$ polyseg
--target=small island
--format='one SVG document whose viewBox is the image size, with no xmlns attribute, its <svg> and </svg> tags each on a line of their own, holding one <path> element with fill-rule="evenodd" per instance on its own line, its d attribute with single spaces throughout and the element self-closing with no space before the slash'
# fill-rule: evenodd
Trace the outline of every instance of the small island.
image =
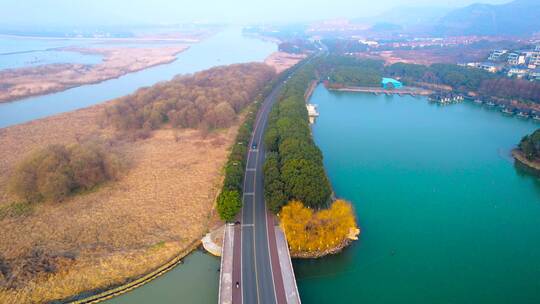
<svg viewBox="0 0 540 304">
<path fill-rule="evenodd" d="M 540 173 L 540 129 L 537 129 L 535 132 L 522 138 L 517 149 L 513 150 L 512 154 L 516 161 L 525 166 L 533 170 L 537 173 Z"/>
<path fill-rule="evenodd" d="M 87 84 L 97 83 L 149 68 L 158 65 L 170 63 L 176 60 L 176 55 L 188 49 L 188 45 L 175 45 L 177 46 L 136 48 L 130 47 L 77 48 L 69 47 L 58 50 L 89 54 L 100 55 L 104 58 L 101 63 L 94 65 L 68 63 L 50 64 L 39 66 L 9 69 L 0 72 L 0 102 L 9 102 L 29 97 L 63 91 L 75 87 Z"/>
</svg>

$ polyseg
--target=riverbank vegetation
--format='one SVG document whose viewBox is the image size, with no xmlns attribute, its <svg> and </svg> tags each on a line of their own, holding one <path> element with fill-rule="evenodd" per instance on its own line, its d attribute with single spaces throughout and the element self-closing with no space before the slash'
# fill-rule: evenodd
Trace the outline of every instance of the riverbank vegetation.
<svg viewBox="0 0 540 304">
<path fill-rule="evenodd" d="M 174 127 L 170 119 L 152 120 L 151 115 L 139 108 L 129 110 L 128 114 L 139 113 L 144 119 L 135 122 L 136 128 L 118 128 L 104 113 L 119 104 L 131 107 L 130 98 L 115 101 L 2 129 L 0 133 L 0 222 L 2 229 L 0 236 L 0 303 L 14 303 L 43 302 L 65 299 L 84 292 L 107 289 L 133 280 L 157 268 L 195 245 L 208 230 L 221 224 L 215 208 L 215 199 L 222 187 L 224 166 L 234 144 L 242 119 L 248 115 L 249 108 L 235 109 L 231 100 L 234 116 L 228 127 L 198 125 L 197 128 Z M 121 170 L 120 176 L 109 182 L 100 182 L 94 187 L 88 182 L 89 191 L 82 191 L 82 186 L 73 187 L 72 191 L 81 195 L 62 194 L 63 202 L 59 204 L 53 199 L 44 199 L 38 204 L 22 204 L 19 196 L 10 191 L 10 179 L 17 170 L 17 165 L 29 157 L 28 151 L 43 151 L 48 146 L 63 147 L 67 150 L 87 143 L 86 138 L 96 138 L 105 143 L 112 142 L 114 154 L 129 166 L 129 170 Z M 228 71 L 226 66 L 208 74 L 195 74 L 190 77 L 205 75 L 206 79 L 192 80 L 200 90 L 214 91 L 215 96 L 221 96 L 210 85 L 218 72 L 235 77 L 234 81 L 246 81 L 249 88 L 252 78 L 267 74 L 264 67 L 233 67 L 239 73 Z M 157 93 L 154 97 L 145 94 L 147 111 L 160 113 L 157 98 L 166 96 L 150 88 L 142 91 Z M 141 131 L 147 132 L 145 136 L 133 141 L 123 135 Z M 243 86 L 235 85 L 236 94 L 255 96 L 258 92 L 243 92 Z M 55 162 L 62 170 L 71 166 L 69 161 Z M 196 106 L 199 95 L 193 94 L 188 101 Z M 147 121 L 157 122 L 152 128 L 144 129 Z M 206 100 L 215 108 L 217 100 Z M 172 95 L 179 87 L 169 88 Z M 157 86 L 167 89 L 166 82 Z M 66 176 L 59 173 L 60 180 Z M 243 96 L 238 105 L 243 103 Z"/>
<path fill-rule="evenodd" d="M 357 228 L 353 209 L 350 203 L 342 200 L 335 200 L 328 209 L 323 209 L 318 211 L 307 207 L 302 203 L 298 201 L 292 201 L 283 207 L 279 215 L 281 226 L 286 234 L 292 256 L 299 257 L 315 257 L 337 252 L 346 246 L 359 232 Z"/>
<path fill-rule="evenodd" d="M 236 117 L 245 107 L 251 103 L 266 83 L 270 81 L 274 75 L 273 69 L 263 63 L 252 63 L 250 64 L 239 64 L 223 67 L 218 67 L 186 76 L 177 76 L 173 80 L 155 85 L 151 87 L 140 89 L 134 94 L 121 98 L 111 106 L 106 108 L 104 120 L 120 131 L 154 130 L 168 124 L 176 128 L 197 128 L 207 130 L 229 127 L 235 121 Z"/>
</svg>

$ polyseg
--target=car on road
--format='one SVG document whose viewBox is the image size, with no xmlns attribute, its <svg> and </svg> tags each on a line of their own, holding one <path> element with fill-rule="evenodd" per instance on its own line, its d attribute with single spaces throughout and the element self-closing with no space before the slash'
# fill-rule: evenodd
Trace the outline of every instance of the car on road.
<svg viewBox="0 0 540 304">
<path fill-rule="evenodd" d="M 251 149 L 252 148 L 253 150 L 257 149 L 257 143 L 252 143 Z"/>
</svg>

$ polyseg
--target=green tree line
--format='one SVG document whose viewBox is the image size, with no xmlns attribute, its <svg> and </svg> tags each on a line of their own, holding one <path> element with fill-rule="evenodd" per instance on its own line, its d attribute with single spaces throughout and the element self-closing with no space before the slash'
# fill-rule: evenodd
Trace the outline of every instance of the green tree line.
<svg viewBox="0 0 540 304">
<path fill-rule="evenodd" d="M 316 79 L 316 70 L 318 59 L 303 66 L 288 81 L 284 88 L 278 101 L 273 107 L 269 117 L 268 127 L 264 139 L 265 146 L 268 152 L 264 166 L 265 199 L 270 210 L 276 213 L 290 200 L 302 201 L 306 206 L 314 208 L 322 208 L 327 206 L 331 193 L 331 188 L 322 163 L 322 154 L 313 141 L 308 122 L 308 114 L 305 105 L 304 94 L 310 82 Z"/>
<path fill-rule="evenodd" d="M 397 63 L 385 66 L 381 60 L 362 59 L 351 56 L 337 55 L 330 55 L 319 59 L 316 63 L 316 73 L 321 79 L 326 81 L 327 86 L 335 88 L 346 86 L 380 86 L 382 76 L 398 78 L 405 84 L 412 85 L 419 83 L 425 83 L 450 86 L 454 91 L 464 94 L 475 92 L 484 98 L 515 99 L 527 102 L 540 103 L 540 83 L 519 79 L 509 78 L 504 75 L 490 73 L 481 69 L 460 66 L 455 64 L 436 63 L 429 66 L 417 64 Z"/>
<path fill-rule="evenodd" d="M 517 99 L 522 101 L 540 103 L 540 83 L 519 79 L 509 78 L 504 75 L 490 73 L 480 69 L 460 66 L 453 64 L 434 64 L 427 66 L 415 64 L 401 63 L 396 63 L 385 68 L 384 73 L 389 76 L 400 78 L 405 84 L 412 84 L 420 82 L 445 85 L 451 86 L 454 90 L 465 94 L 471 91 L 479 94 L 485 98 Z"/>
</svg>

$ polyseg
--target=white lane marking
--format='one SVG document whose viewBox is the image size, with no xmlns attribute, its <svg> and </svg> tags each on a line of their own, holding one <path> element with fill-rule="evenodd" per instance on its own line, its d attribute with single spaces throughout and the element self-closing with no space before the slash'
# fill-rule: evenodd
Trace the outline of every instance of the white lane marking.
<svg viewBox="0 0 540 304">
<path fill-rule="evenodd" d="M 254 224 L 253 239 L 253 248 L 254 252 L 255 272 L 256 286 L 257 298 L 257 302 L 261 304 L 260 298 L 258 278 L 256 255 L 256 244 L 255 239 L 256 231 L 256 227 L 255 223 L 256 219 L 255 215 L 256 201 L 254 196 L 253 203 L 253 220 Z M 255 136 L 259 127 L 261 118 L 264 112 L 268 107 L 268 103 L 263 103 L 261 111 L 258 115 L 253 133 Z M 257 174 L 254 174 L 253 178 L 254 186 L 254 192 L 256 192 L 256 178 Z M 257 152 L 256 165 L 258 160 L 259 154 L 257 148 L 256 154 Z M 252 136 L 250 143 L 251 147 L 253 143 L 254 137 Z M 261 139 L 263 134 L 259 134 L 259 142 Z M 248 153 L 248 159 L 251 154 L 252 153 Z M 249 163 L 249 160 L 245 163 Z"/>
<path fill-rule="evenodd" d="M 253 196 L 256 194 L 253 192 L 248 192 L 244 193 L 244 196 Z"/>
<path fill-rule="evenodd" d="M 254 224 L 242 224 L 242 227 L 247 227 L 245 228 L 250 227 L 254 227 Z"/>
<path fill-rule="evenodd" d="M 268 105 L 273 103 L 267 103 L 263 101 L 262 107 L 257 115 L 254 129 L 252 134 L 256 134 L 256 132 L 259 126 L 261 115 L 268 107 Z M 244 303 L 243 284 L 243 243 L 241 238 L 241 281 L 241 300 L 242 304 Z M 258 278 L 256 265 L 255 263 L 255 267 L 256 287 L 258 302 L 260 302 L 259 297 Z M 253 233 L 253 240 L 254 260 L 256 264 L 255 243 L 255 230 Z M 253 212 L 253 220 L 255 223 L 255 198 L 252 202 Z M 241 214 L 241 218 L 244 219 L 244 206 L 245 202 L 244 197 L 242 198 L 243 204 Z M 251 153 L 248 153 L 246 164 L 249 163 Z M 250 142 L 250 146 L 252 146 L 254 137 L 252 135 Z M 245 178 L 243 187 L 246 188 L 246 180 Z M 258 149 L 253 151 L 258 154 Z M 261 139 L 263 135 L 259 135 L 259 139 Z M 253 224 L 253 228 L 255 229 L 255 224 Z M 254 182 L 255 178 L 256 174 L 254 174 Z M 273 94 L 271 92 L 270 96 Z M 243 235 L 242 230 L 241 235 Z M 240 230 L 243 228 L 242 226 Z"/>
<path fill-rule="evenodd" d="M 267 239 L 268 257 L 268 261 L 270 265 L 270 269 L 272 280 L 272 285 L 274 294 L 275 302 L 276 303 L 278 303 L 277 295 L 276 291 L 275 280 L 273 270 L 271 254 L 269 242 L 270 242 L 268 227 L 267 212 L 266 203 L 263 197 L 263 206 L 264 210 L 265 226 Z M 262 153 L 257 155 L 256 162 L 258 164 L 260 160 Z M 259 134 L 259 143 L 262 139 L 262 134 L 263 133 Z"/>
</svg>

